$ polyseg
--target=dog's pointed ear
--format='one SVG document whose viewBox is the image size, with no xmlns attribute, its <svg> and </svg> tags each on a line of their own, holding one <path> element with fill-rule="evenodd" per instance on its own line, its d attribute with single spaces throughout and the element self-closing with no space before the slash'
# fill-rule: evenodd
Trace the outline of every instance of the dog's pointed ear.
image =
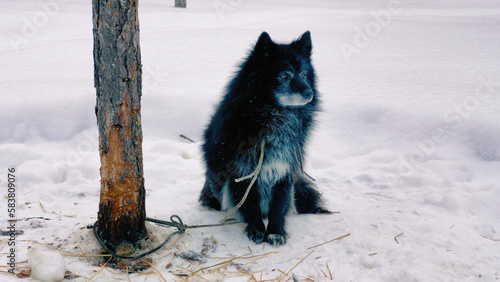
<svg viewBox="0 0 500 282">
<path fill-rule="evenodd" d="M 306 31 L 301 37 L 292 43 L 291 42 L 291 46 L 301 54 L 307 57 L 311 57 L 312 45 L 310 31 Z"/>
<path fill-rule="evenodd" d="M 274 45 L 274 43 L 267 32 L 262 32 L 262 33 L 259 37 L 254 49 L 253 54 L 263 59 L 268 57 L 272 46 Z"/>
</svg>

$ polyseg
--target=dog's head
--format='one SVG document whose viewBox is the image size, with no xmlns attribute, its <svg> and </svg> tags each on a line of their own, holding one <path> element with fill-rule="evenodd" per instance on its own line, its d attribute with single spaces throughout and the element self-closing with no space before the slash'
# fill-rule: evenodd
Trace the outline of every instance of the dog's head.
<svg viewBox="0 0 500 282">
<path fill-rule="evenodd" d="M 311 62 L 311 52 L 312 48 L 310 32 L 308 30 L 298 39 L 289 44 L 278 44 L 272 41 L 268 33 L 264 32 L 261 34 L 249 59 L 249 63 L 253 64 L 261 70 L 261 75 L 267 77 L 258 81 L 263 81 L 267 84 L 259 86 L 269 90 L 265 92 L 273 94 L 276 103 L 283 107 L 301 107 L 311 102 L 315 97 L 315 77 Z"/>
</svg>

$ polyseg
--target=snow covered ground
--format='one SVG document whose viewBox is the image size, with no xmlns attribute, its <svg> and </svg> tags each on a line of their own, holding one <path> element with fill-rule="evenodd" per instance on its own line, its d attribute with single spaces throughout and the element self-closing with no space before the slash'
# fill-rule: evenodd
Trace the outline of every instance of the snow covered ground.
<svg viewBox="0 0 500 282">
<path fill-rule="evenodd" d="M 313 56 L 324 106 L 309 147 L 307 172 L 314 177 L 331 210 L 339 212 L 331 215 L 293 215 L 288 217 L 288 243 L 284 246 L 255 245 L 246 238 L 240 225 L 191 230 L 177 241 L 151 256 L 154 267 L 141 274 L 127 274 L 97 266 L 97 258 L 74 256 L 99 254 L 99 248 L 86 226 L 95 222 L 99 198 L 99 166 L 93 78 L 91 1 L 65 0 L 3 0 L 1 9 L 0 42 L 0 184 L 1 188 L 0 213 L 2 231 L 8 226 L 7 199 L 8 168 L 15 168 L 17 230 L 25 231 L 15 239 L 17 268 L 24 269 L 29 247 L 47 243 L 62 250 L 67 269 L 77 276 L 76 281 L 126 280 L 139 281 L 216 280 L 246 281 L 252 276 L 257 279 L 361 281 L 496 281 L 500 276 L 500 1 L 452 0 L 407 1 L 385 0 L 294 1 L 188 0 L 188 9 L 173 9 L 173 0 L 140 0 L 141 49 L 144 68 L 142 108 L 147 215 L 164 220 L 177 213 L 188 225 L 217 223 L 225 215 L 201 208 L 196 200 L 204 181 L 199 139 L 230 75 L 263 30 L 268 31 L 274 40 L 288 42 L 310 29 L 313 41 Z M 218 246 L 206 263 L 188 262 L 174 255 L 188 251 L 200 252 L 205 238 L 214 237 Z M 0 281 L 18 279 L 6 273 L 10 247 L 7 235 L 0 240 Z M 154 243 L 158 243 L 173 230 L 148 225 Z M 197 270 L 224 262 L 221 269 Z M 179 137 L 181 133 L 199 142 L 193 144 Z M 347 234 L 351 235 L 317 247 L 313 247 Z"/>
</svg>

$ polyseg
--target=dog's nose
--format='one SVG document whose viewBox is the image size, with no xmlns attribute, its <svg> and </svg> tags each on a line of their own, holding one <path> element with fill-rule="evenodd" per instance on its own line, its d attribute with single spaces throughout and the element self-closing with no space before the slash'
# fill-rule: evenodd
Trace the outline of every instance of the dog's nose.
<svg viewBox="0 0 500 282">
<path fill-rule="evenodd" d="M 310 89 L 306 90 L 305 90 L 302 95 L 306 98 L 309 98 L 313 96 L 313 91 Z"/>
</svg>

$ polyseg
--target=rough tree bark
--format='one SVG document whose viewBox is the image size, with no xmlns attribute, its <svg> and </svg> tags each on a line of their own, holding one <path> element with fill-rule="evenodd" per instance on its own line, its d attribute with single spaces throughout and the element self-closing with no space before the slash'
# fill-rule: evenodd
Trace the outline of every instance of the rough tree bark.
<svg viewBox="0 0 500 282">
<path fill-rule="evenodd" d="M 99 132 L 99 145 L 101 165 L 100 171 L 101 177 L 101 191 L 98 215 L 97 232 L 110 248 L 116 250 L 122 243 L 135 245 L 146 236 L 145 219 L 145 193 L 143 173 L 142 148 L 142 135 L 140 111 L 141 87 L 141 63 L 139 39 L 138 0 L 93 0 L 94 78 L 97 97 L 96 106 L 96 113 Z"/>
</svg>

